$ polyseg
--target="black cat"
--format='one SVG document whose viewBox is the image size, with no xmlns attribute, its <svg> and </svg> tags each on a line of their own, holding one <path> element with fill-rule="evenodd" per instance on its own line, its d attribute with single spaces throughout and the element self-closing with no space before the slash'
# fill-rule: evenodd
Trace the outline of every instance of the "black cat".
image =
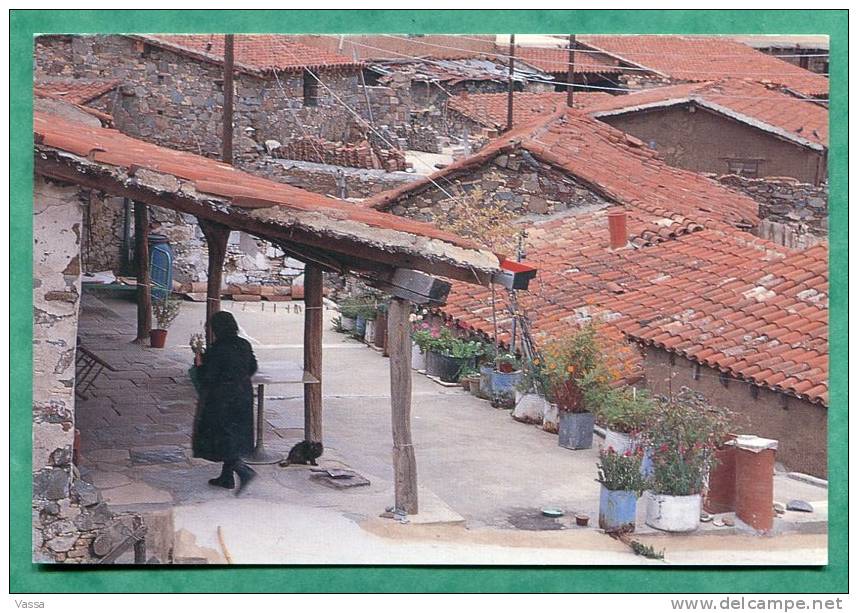
<svg viewBox="0 0 858 613">
<path fill-rule="evenodd" d="M 323 453 L 323 444 L 320 442 L 313 442 L 304 440 L 292 447 L 286 459 L 280 462 L 278 466 L 287 467 L 292 464 L 309 464 L 317 467 L 316 459 L 320 457 Z"/>
</svg>

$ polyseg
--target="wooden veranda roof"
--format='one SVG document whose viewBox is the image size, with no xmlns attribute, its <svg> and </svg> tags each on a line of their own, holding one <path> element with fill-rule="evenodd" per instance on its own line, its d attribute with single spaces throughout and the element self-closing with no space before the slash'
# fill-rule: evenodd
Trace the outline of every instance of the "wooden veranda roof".
<svg viewBox="0 0 858 613">
<path fill-rule="evenodd" d="M 275 242 L 294 257 L 336 272 L 390 273 L 396 268 L 407 268 L 472 283 L 489 284 L 501 270 L 501 257 L 454 234 L 442 231 L 437 227 L 307 191 L 243 172 L 229 165 L 191 153 L 177 151 L 132 138 L 116 130 L 89 126 L 37 111 L 34 117 L 35 170 L 38 174 L 182 212 Z"/>
</svg>

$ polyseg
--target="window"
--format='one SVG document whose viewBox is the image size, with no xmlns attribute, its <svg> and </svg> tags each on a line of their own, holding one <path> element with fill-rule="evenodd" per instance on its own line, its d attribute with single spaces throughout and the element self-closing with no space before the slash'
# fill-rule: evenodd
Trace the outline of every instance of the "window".
<svg viewBox="0 0 858 613">
<path fill-rule="evenodd" d="M 760 166 L 762 161 L 757 159 L 740 159 L 728 159 L 727 161 L 728 173 L 746 177 L 756 178 L 760 176 Z"/>
<path fill-rule="evenodd" d="M 305 70 L 303 73 L 303 100 L 304 106 L 318 106 L 318 92 L 319 84 L 316 79 L 309 71 Z"/>
</svg>

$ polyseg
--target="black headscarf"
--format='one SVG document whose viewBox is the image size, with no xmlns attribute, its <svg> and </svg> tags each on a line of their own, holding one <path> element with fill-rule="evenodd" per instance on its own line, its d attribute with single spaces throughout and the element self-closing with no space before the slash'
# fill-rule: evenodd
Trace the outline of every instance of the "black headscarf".
<svg viewBox="0 0 858 613">
<path fill-rule="evenodd" d="M 212 315 L 209 324 L 212 331 L 215 336 L 216 340 L 222 340 L 231 337 L 237 336 L 238 332 L 238 325 L 232 314 L 226 311 L 220 311 Z"/>
</svg>

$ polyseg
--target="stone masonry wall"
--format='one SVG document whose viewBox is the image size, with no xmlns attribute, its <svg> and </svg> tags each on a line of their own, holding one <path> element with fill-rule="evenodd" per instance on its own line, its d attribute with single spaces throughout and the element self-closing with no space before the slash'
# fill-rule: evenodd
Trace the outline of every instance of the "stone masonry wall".
<svg viewBox="0 0 858 613">
<path fill-rule="evenodd" d="M 132 516 L 118 517 L 113 514 L 92 485 L 80 479 L 74 466 L 75 422 L 75 367 L 77 327 L 80 304 L 80 251 L 84 194 L 80 194 L 77 187 L 57 184 L 37 178 L 34 187 L 33 228 L 34 235 L 33 286 L 34 315 L 33 338 L 33 445 L 32 449 L 33 487 L 32 514 L 33 561 L 37 563 L 80 563 L 94 561 L 90 546 L 97 535 L 106 534 L 118 539 L 129 533 L 129 521 L 136 522 L 139 518 Z"/>
<path fill-rule="evenodd" d="M 490 162 L 460 178 L 452 180 L 458 191 L 468 192 L 480 188 L 486 200 L 496 203 L 520 216 L 531 215 L 549 215 L 577 207 L 606 205 L 609 201 L 549 166 L 536 160 L 523 149 L 515 153 L 499 155 Z M 398 203 L 388 210 L 392 213 L 425 221 L 454 217 L 457 203 L 440 190 L 433 188 L 421 192 Z"/>
<path fill-rule="evenodd" d="M 824 183 L 818 186 L 787 177 L 772 177 L 756 179 L 732 175 L 714 177 L 722 184 L 749 196 L 760 204 L 759 210 L 761 221 L 757 233 L 762 237 L 791 248 L 806 248 L 828 238 L 828 184 Z"/>
</svg>

